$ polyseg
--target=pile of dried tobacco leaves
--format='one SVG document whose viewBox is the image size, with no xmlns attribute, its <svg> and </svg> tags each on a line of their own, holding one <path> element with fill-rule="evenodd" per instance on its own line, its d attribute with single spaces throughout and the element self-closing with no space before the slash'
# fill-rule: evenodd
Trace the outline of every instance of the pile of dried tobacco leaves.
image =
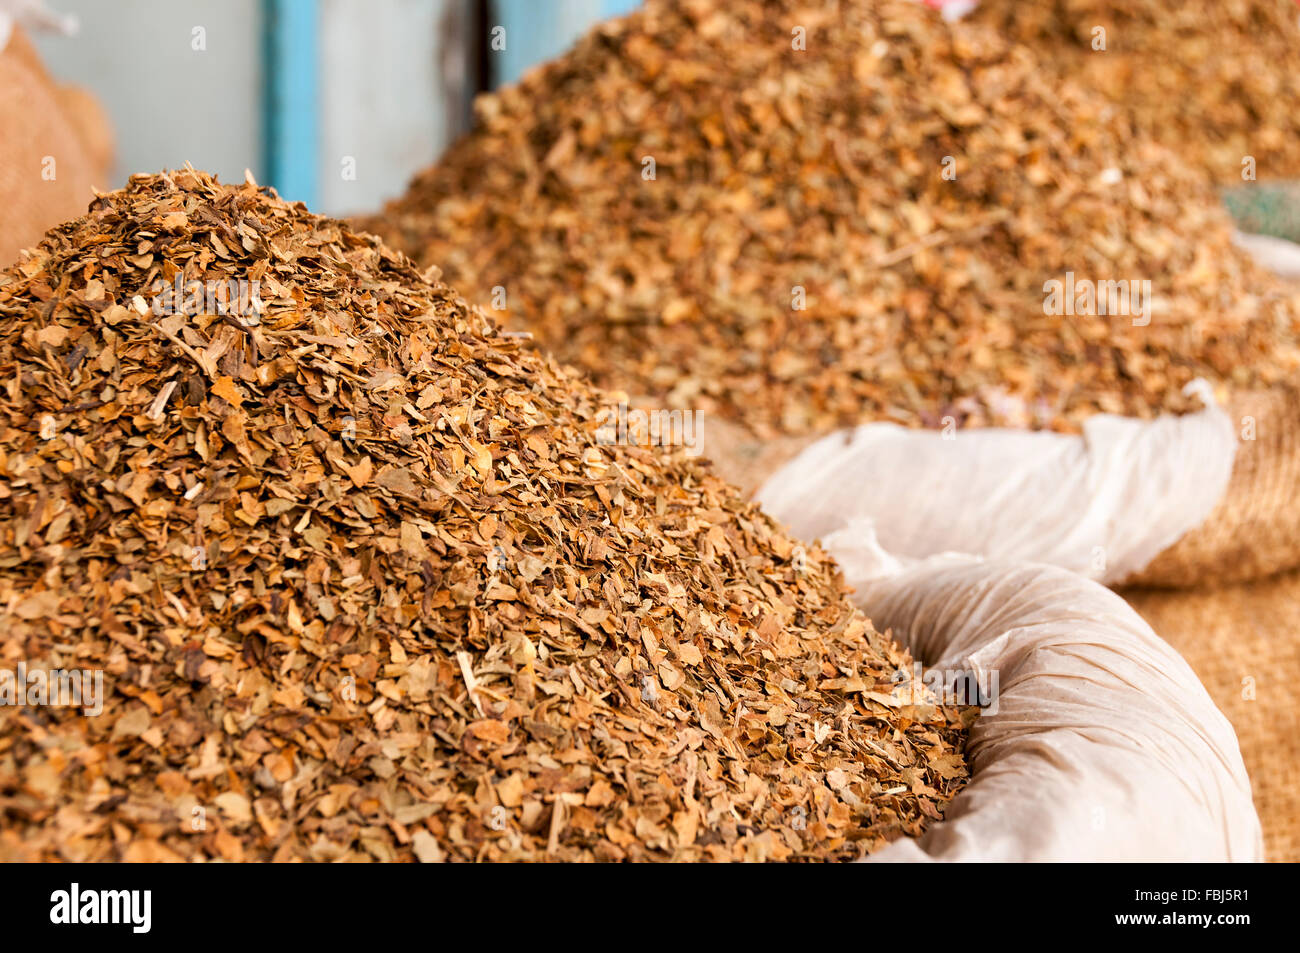
<svg viewBox="0 0 1300 953">
<path fill-rule="evenodd" d="M 0 675 L 9 671 L 10 700 L 0 710 L 0 856 L 48 859 L 818 859 L 851 858 L 934 820 L 964 778 L 962 711 L 935 706 L 908 672 L 911 661 L 846 601 L 836 569 L 818 549 L 803 550 L 705 467 L 666 449 L 601 444 L 593 432 L 606 395 L 526 349 L 405 258 L 249 183 L 233 188 L 190 170 L 132 179 L 0 275 Z M 103 671 L 102 713 L 31 704 L 35 671 Z M 11 693 L 21 665 L 28 704 Z"/>
<path fill-rule="evenodd" d="M 477 103 L 478 126 L 368 226 L 422 262 L 439 264 L 451 283 L 513 324 L 530 329 L 561 359 L 628 393 L 741 421 L 759 435 L 810 433 L 875 418 L 936 427 L 950 414 L 960 426 L 1002 425 L 1072 430 L 1097 410 L 1140 416 L 1191 409 L 1182 387 L 1200 374 L 1220 388 L 1270 385 L 1300 365 L 1296 339 L 1300 295 L 1264 274 L 1230 244 L 1231 225 L 1204 174 L 1123 127 L 1108 100 L 1051 76 L 1034 54 L 981 24 L 953 23 L 909 0 L 650 0 L 630 16 L 598 27 L 566 55 Z M 1135 289 L 1119 314 L 1051 313 L 1047 282 Z"/>
<path fill-rule="evenodd" d="M 1300 178 L 1300 6 L 1290 0 L 1056 0 L 983 0 L 974 17 L 1041 51 L 1043 66 L 1058 76 L 1079 80 L 1114 102 L 1135 127 L 1173 149 L 1183 161 L 1204 167 L 1225 184 L 1241 184 L 1245 158 L 1253 157 L 1253 172 L 1259 179 Z"/>
</svg>

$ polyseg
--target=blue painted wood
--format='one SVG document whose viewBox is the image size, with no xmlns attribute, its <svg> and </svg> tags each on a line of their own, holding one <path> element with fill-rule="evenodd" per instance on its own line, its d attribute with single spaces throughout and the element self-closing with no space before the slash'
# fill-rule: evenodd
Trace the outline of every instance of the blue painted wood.
<svg viewBox="0 0 1300 953">
<path fill-rule="evenodd" d="M 601 19 L 625 14 L 639 5 L 639 0 L 495 0 L 487 27 L 504 26 L 506 30 L 506 50 L 494 51 L 491 47 L 491 34 L 488 38 L 487 54 L 493 86 L 517 81 L 526 70 L 539 63 L 560 55 L 570 47 L 575 40 Z"/>
<path fill-rule="evenodd" d="M 601 0 L 601 13 L 603 18 L 609 18 L 623 15 L 631 11 L 640 5 L 640 0 Z"/>
<path fill-rule="evenodd" d="M 555 54 L 564 42 L 566 21 L 563 8 L 560 4 L 535 0 L 497 0 L 493 5 L 495 15 L 489 17 L 486 55 L 488 59 L 491 78 L 494 86 L 516 82 L 529 67 Z M 492 43 L 497 27 L 504 27 L 505 50 L 494 49 Z"/>
<path fill-rule="evenodd" d="M 264 46 L 266 87 L 264 149 L 269 181 L 287 201 L 303 201 L 310 208 L 317 207 L 319 196 L 319 11 L 317 0 L 263 0 L 265 24 Z"/>
</svg>

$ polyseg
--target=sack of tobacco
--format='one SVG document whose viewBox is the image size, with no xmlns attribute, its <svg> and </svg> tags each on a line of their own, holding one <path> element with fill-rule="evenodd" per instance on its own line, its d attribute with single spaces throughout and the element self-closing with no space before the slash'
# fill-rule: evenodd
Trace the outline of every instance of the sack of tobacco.
<svg viewBox="0 0 1300 953">
<path fill-rule="evenodd" d="M 867 467 L 818 447 L 815 463 L 782 471 L 759 497 L 805 539 L 825 531 L 814 515 L 901 521 L 931 546 L 958 514 L 966 528 L 942 547 L 977 551 L 986 525 L 1024 522 L 1027 545 L 1001 555 L 1037 559 L 1044 544 L 1068 536 L 1071 566 L 1098 578 L 1185 586 L 1209 578 L 1251 578 L 1300 564 L 1300 439 L 1290 383 L 1300 365 L 1300 289 L 1259 268 L 1241 248 L 1209 174 L 1117 117 L 1117 107 L 984 22 L 951 21 L 909 0 L 791 2 L 651 0 L 628 16 L 597 27 L 565 55 L 477 102 L 477 126 L 366 226 L 442 275 L 474 302 L 648 413 L 703 414 L 695 447 L 752 489 L 818 436 L 865 426 Z M 885 548 L 906 552 L 910 542 L 880 527 Z M 1052 496 L 1061 480 L 1071 489 L 1065 503 Z"/>
</svg>

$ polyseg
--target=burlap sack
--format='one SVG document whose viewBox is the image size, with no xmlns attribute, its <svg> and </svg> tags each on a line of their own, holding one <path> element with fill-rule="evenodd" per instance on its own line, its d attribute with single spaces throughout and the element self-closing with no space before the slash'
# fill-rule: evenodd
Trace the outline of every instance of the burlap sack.
<svg viewBox="0 0 1300 953">
<path fill-rule="evenodd" d="M 1263 829 L 1266 859 L 1273 861 L 1300 862 L 1300 573 L 1291 573 L 1269 580 L 1233 586 L 1184 591 L 1126 590 L 1124 596 L 1160 636 L 1183 655 L 1236 731 Z"/>
<path fill-rule="evenodd" d="M 1268 392 L 1240 394 L 1233 398 L 1227 411 L 1239 430 L 1239 440 L 1228 487 L 1210 516 L 1128 581 L 1135 585 L 1177 587 L 1257 579 L 1300 565 L 1300 420 L 1300 391 L 1293 387 L 1279 387 Z"/>
<path fill-rule="evenodd" d="M 87 92 L 59 90 L 46 73 L 31 43 L 22 30 L 16 28 L 0 55 L 0 189 L 0 263 L 7 264 L 17 258 L 19 251 L 36 243 L 47 229 L 82 214 L 93 197 L 92 187 L 108 185 L 107 166 L 112 157 L 111 136 L 104 115 Z"/>
</svg>

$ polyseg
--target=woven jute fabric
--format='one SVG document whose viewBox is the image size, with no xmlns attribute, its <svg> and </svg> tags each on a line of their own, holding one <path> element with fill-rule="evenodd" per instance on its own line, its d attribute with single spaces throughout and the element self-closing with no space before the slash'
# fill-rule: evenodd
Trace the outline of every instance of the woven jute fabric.
<svg viewBox="0 0 1300 953">
<path fill-rule="evenodd" d="M 1300 862 L 1300 573 L 1293 572 L 1266 580 L 1228 586 L 1190 590 L 1126 590 L 1123 594 L 1159 635 L 1181 652 L 1236 730 L 1262 824 L 1268 861 Z"/>
<path fill-rule="evenodd" d="M 1263 392 L 1238 393 L 1228 404 L 1229 411 L 1239 430 L 1239 443 L 1228 488 L 1208 519 L 1158 556 L 1146 569 L 1128 581 L 1132 585 L 1182 587 L 1258 579 L 1300 565 L 1300 448 L 1300 390 L 1286 385 Z"/>
<path fill-rule="evenodd" d="M 84 213 L 93 196 L 92 185 L 107 186 L 92 156 L 93 148 L 103 152 L 107 127 L 101 112 L 96 113 L 84 93 L 68 96 L 51 82 L 26 35 L 16 29 L 6 48 L 0 54 L 0 176 L 0 267 L 16 259 L 21 249 L 35 245 L 47 229 Z"/>
</svg>

